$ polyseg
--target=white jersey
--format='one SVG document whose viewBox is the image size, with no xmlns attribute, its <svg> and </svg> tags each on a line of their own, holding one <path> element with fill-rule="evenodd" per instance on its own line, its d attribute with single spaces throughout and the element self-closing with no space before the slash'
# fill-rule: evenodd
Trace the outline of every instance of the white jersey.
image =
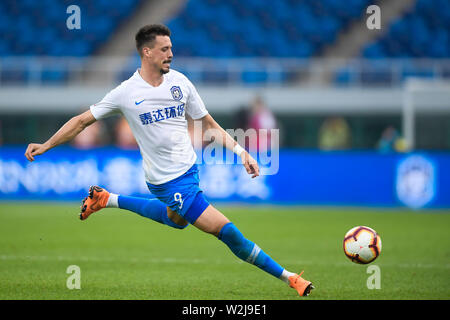
<svg viewBox="0 0 450 320">
<path fill-rule="evenodd" d="M 187 171 L 195 162 L 197 158 L 192 146 L 187 127 L 186 112 L 192 119 L 199 119 L 208 114 L 204 104 L 192 83 L 182 73 L 172 70 L 163 75 L 163 81 L 158 87 L 154 87 L 141 78 L 138 69 L 133 76 L 108 93 L 99 103 L 89 106 L 93 116 L 98 120 L 120 112 L 126 119 L 140 148 L 146 180 L 152 184 L 158 185 L 179 177 Z"/>
</svg>

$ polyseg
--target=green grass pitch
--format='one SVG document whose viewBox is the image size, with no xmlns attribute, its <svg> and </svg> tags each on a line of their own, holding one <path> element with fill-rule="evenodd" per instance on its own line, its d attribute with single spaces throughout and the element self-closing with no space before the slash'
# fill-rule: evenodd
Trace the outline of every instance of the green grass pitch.
<svg viewBox="0 0 450 320">
<path fill-rule="evenodd" d="M 78 220 L 79 204 L 67 203 L 23 203 L 0 203 L 0 299 L 130 299 L 195 300 L 200 299 L 225 300 L 362 299 L 450 299 L 450 215 L 448 211 L 423 211 L 339 208 L 271 207 L 218 207 L 242 232 L 287 269 L 296 272 L 305 271 L 303 276 L 313 282 L 316 288 L 308 298 L 300 298 L 293 289 L 254 266 L 241 261 L 219 240 L 190 226 L 183 230 L 176 230 L 141 217 L 133 213 L 117 209 L 107 209 L 95 214 L 85 221 Z M 383 247 L 380 257 L 370 265 L 377 265 L 380 269 L 381 289 L 367 289 L 368 266 L 351 263 L 343 253 L 342 242 L 345 232 L 358 224 L 373 227 L 381 236 Z M 69 276 L 66 269 L 71 265 L 78 265 L 81 271 L 81 289 L 68 290 L 66 283 Z"/>
</svg>

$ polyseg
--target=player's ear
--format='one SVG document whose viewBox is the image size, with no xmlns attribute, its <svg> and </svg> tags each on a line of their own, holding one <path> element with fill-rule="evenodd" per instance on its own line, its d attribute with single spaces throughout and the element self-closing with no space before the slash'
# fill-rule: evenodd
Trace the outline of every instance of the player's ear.
<svg viewBox="0 0 450 320">
<path fill-rule="evenodd" d="M 143 57 L 144 56 L 148 58 L 152 57 L 151 56 L 151 49 L 148 47 L 143 47 L 142 50 Z"/>
</svg>

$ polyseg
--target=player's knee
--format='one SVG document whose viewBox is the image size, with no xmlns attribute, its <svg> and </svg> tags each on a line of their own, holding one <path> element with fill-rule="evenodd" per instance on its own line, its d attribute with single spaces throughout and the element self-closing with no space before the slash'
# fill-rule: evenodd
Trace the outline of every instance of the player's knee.
<svg viewBox="0 0 450 320">
<path fill-rule="evenodd" d="M 230 222 L 223 214 L 212 206 L 209 203 L 205 210 L 203 210 L 201 214 L 195 222 L 191 223 L 202 231 L 218 237 L 223 228 Z"/>
<path fill-rule="evenodd" d="M 169 209 L 167 211 L 167 219 L 166 224 L 174 228 L 179 229 L 185 229 L 189 224 L 185 219 L 175 212 Z"/>
<path fill-rule="evenodd" d="M 217 224 L 213 224 L 208 227 L 208 231 L 207 229 L 206 232 L 217 237 L 219 237 L 220 233 L 224 226 L 224 225 L 219 223 Z"/>
</svg>

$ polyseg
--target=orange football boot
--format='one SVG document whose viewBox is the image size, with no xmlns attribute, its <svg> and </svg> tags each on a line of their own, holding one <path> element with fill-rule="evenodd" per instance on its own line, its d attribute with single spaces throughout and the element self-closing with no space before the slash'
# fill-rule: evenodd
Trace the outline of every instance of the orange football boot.
<svg viewBox="0 0 450 320">
<path fill-rule="evenodd" d="M 296 275 L 289 277 L 290 288 L 291 287 L 297 290 L 298 294 L 301 296 L 308 296 L 311 290 L 315 288 L 310 281 L 305 280 L 300 276 L 303 274 L 303 270 L 299 275 Z"/>
<path fill-rule="evenodd" d="M 89 189 L 89 196 L 83 199 L 81 207 L 80 219 L 83 220 L 87 219 L 91 214 L 101 209 L 106 207 L 110 194 L 104 189 L 98 186 L 91 186 Z"/>
</svg>

